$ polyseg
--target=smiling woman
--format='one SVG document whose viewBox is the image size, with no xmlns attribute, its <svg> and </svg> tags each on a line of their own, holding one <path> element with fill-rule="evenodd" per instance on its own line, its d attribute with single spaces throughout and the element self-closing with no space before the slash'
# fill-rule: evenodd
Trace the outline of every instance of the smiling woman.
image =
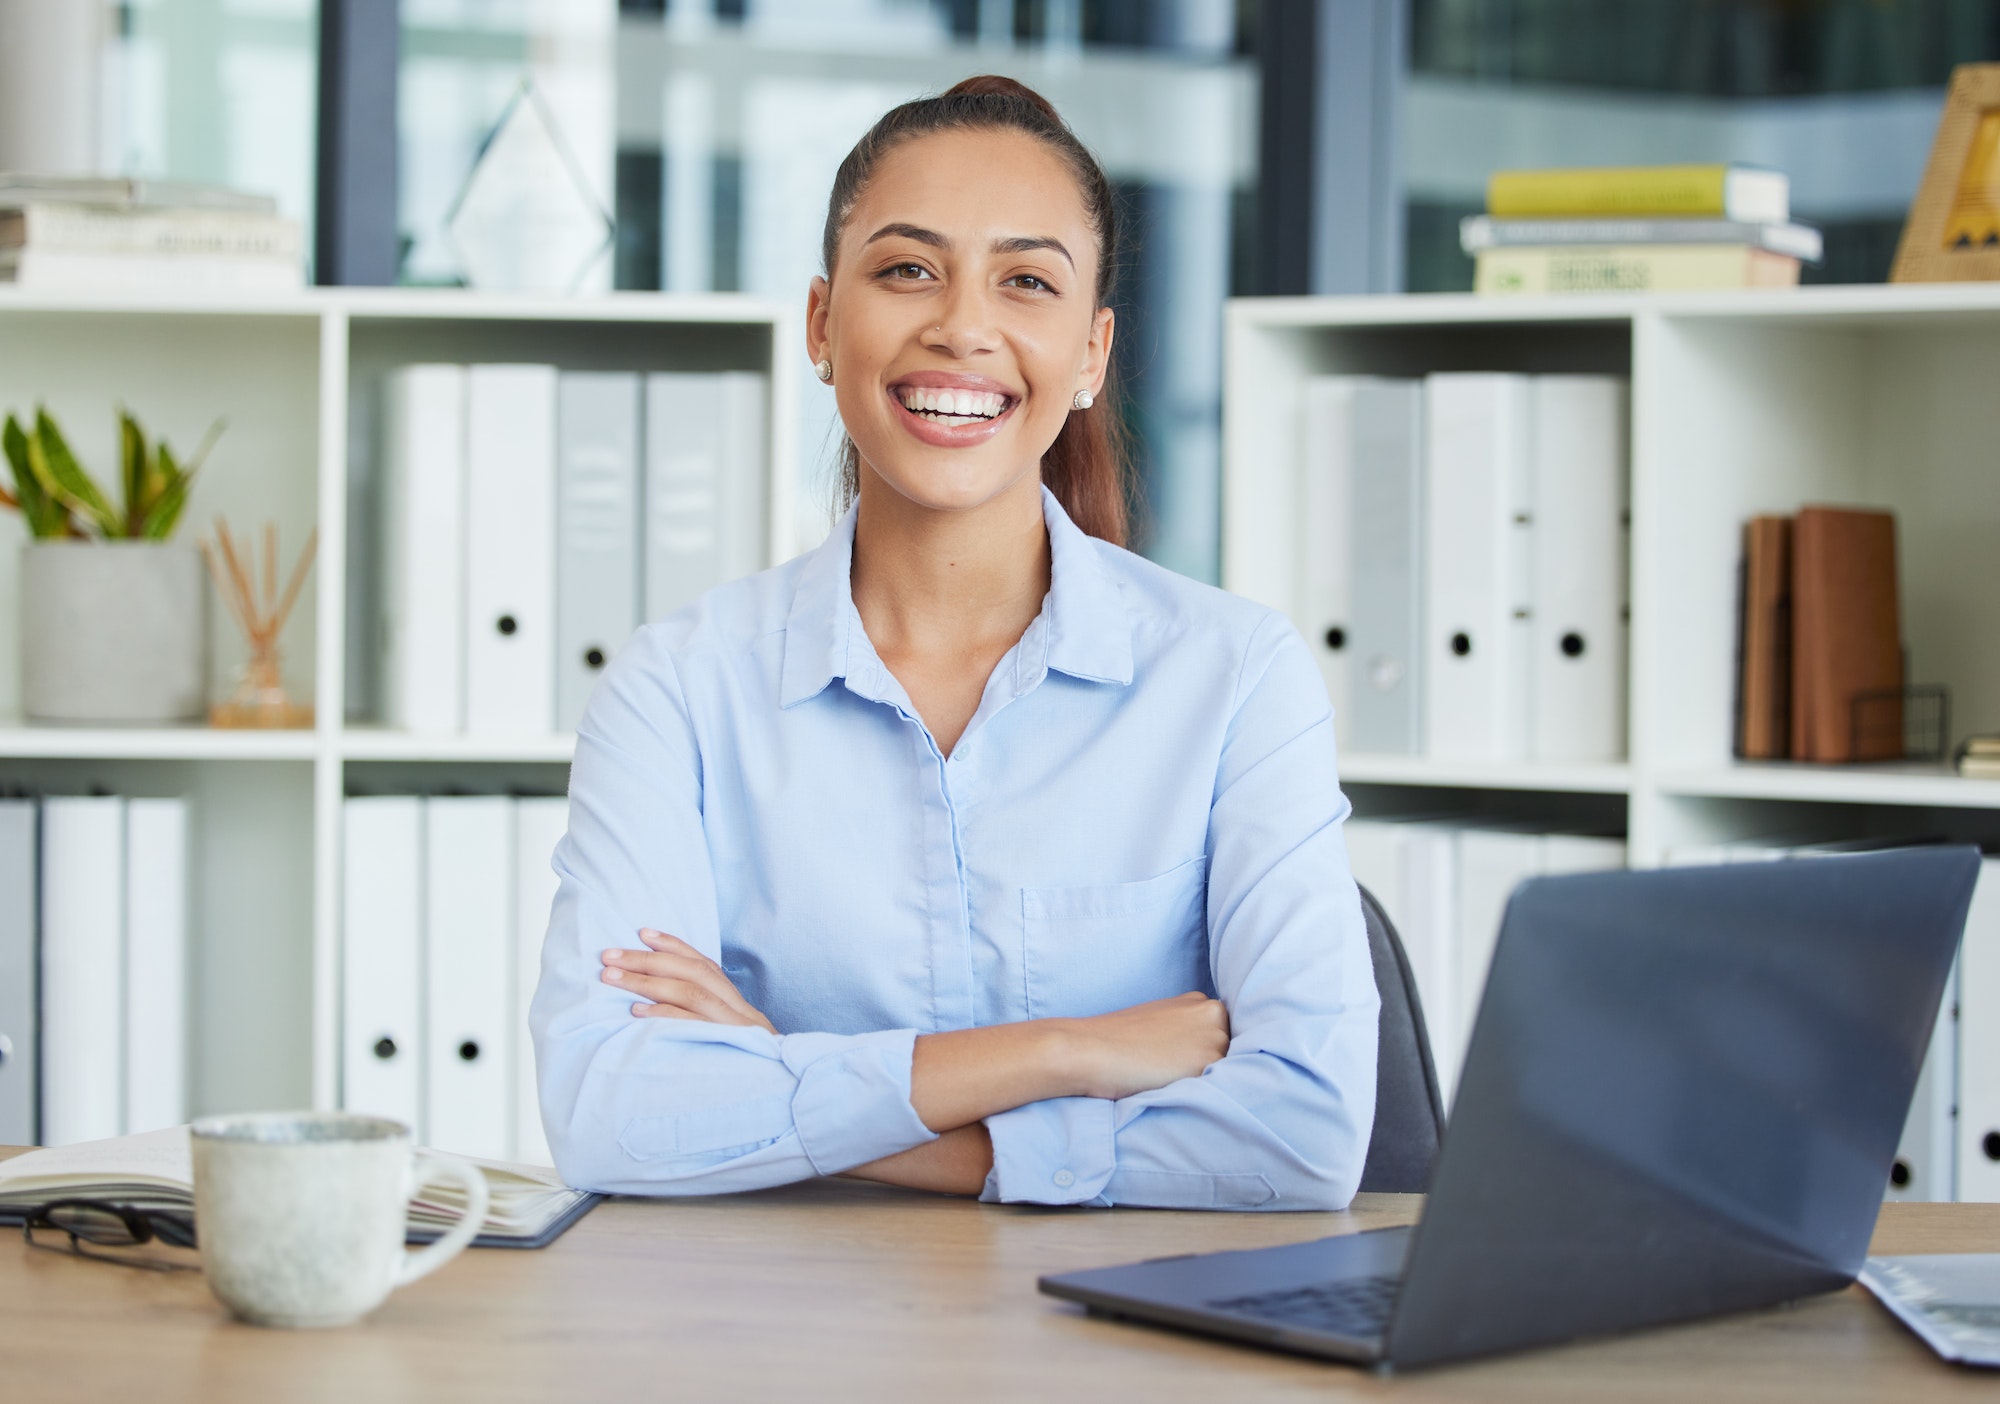
<svg viewBox="0 0 2000 1404">
<path fill-rule="evenodd" d="M 821 308 L 864 191 L 872 189 L 880 206 L 905 192 L 878 188 L 884 158 L 917 137 L 958 136 L 954 150 L 934 142 L 924 170 L 906 173 L 905 184 L 923 184 L 960 223 L 997 190 L 999 172 L 969 164 L 945 175 L 951 157 L 974 163 L 1006 152 L 1007 174 L 1042 180 L 1045 194 L 1045 216 L 1071 224 L 1069 245 L 1054 231 L 992 231 L 988 256 L 997 264 L 1019 264 L 1004 275 L 1024 294 L 1064 306 L 1066 312 L 1091 314 L 1090 329 L 1102 337 L 1088 383 L 1076 386 L 1100 412 L 1074 421 L 1063 419 L 1040 457 L 1042 479 L 1085 533 L 1126 545 L 1130 472 L 1116 398 L 1107 396 L 1113 316 L 1108 302 L 1118 279 L 1119 229 L 1117 203 L 1102 169 L 1044 99 L 1011 79 L 983 75 L 958 84 L 942 100 L 905 104 L 884 117 L 843 162 L 835 178 L 821 244 L 826 276 L 816 283 L 811 309 Z M 896 220 L 868 235 L 861 251 L 892 277 L 905 281 L 938 280 L 928 263 L 955 252 L 946 231 Z M 841 456 L 843 486 L 850 501 L 859 493 L 859 458 L 851 436 Z M 892 262 L 896 243 L 920 245 L 920 256 L 905 266 Z M 1019 212 L 1003 207 L 993 212 L 1004 218 Z"/>
<path fill-rule="evenodd" d="M 1343 1206 L 1357 1187 L 1372 1119 L 1377 997 L 1347 855 L 1327 696 L 1309 651 L 1282 616 L 1157 568 L 1124 550 L 1126 475 L 1106 392 L 1117 215 L 1102 170 L 1043 99 L 1011 80 L 985 77 L 889 112 L 843 162 L 828 208 L 824 272 L 808 290 L 807 351 L 845 423 L 848 511 L 824 546 L 780 568 L 721 588 L 635 639 L 608 671 L 580 726 L 560 879 L 533 1015 L 545 1124 L 571 1184 L 632 1194 L 722 1193 L 833 1173 L 1007 1201 L 1277 1209 Z"/>
</svg>

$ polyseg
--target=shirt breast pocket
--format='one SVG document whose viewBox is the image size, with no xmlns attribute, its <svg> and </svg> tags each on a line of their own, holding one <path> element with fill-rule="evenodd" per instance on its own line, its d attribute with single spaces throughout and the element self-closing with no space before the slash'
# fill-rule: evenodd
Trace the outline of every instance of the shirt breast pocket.
<svg viewBox="0 0 2000 1404">
<path fill-rule="evenodd" d="M 1023 958 L 1027 1018 L 1088 1017 L 1194 990 L 1214 994 L 1208 960 L 1205 913 L 1206 857 L 1200 857 L 1143 881 L 1104 885 L 1022 888 Z"/>
</svg>

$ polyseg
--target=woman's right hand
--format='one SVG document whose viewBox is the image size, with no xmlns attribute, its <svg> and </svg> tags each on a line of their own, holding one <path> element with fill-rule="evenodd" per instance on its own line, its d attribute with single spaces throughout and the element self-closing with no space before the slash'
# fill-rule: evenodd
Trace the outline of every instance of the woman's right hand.
<svg viewBox="0 0 2000 1404">
<path fill-rule="evenodd" d="M 911 1103 L 929 1129 L 941 1133 L 981 1121 L 991 1115 L 1050 1098 L 1080 1096 L 1116 1100 L 1197 1075 L 1227 1054 L 1229 1036 L 1227 1011 L 1222 1003 L 1195 992 L 1090 1017 L 1045 1019 L 917 1035 L 911 1070 Z"/>
<path fill-rule="evenodd" d="M 1114 1100 L 1163 1087 L 1182 1078 L 1196 1076 L 1226 1055 L 1229 1042 L 1228 1014 L 1222 1001 L 1192 992 L 1091 1017 L 1050 1021 L 1060 1025 L 1063 1044 L 1062 1058 L 1078 1081 L 1074 1094 Z"/>
</svg>

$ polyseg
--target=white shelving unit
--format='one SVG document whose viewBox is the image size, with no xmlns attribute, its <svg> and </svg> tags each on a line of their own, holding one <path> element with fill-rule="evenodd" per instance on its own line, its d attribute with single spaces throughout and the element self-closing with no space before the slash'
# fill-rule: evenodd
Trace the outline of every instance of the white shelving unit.
<svg viewBox="0 0 2000 1404">
<path fill-rule="evenodd" d="M 755 370 L 770 376 L 769 560 L 796 554 L 798 310 L 741 296 L 616 295 L 590 299 L 526 298 L 415 290 L 321 290 L 284 298 L 153 297 L 141 300 L 55 297 L 11 289 L 0 294 L 0 413 L 49 405 L 87 465 L 100 473 L 113 459 L 115 407 L 128 406 L 151 431 L 189 449 L 217 417 L 228 425 L 195 490 L 181 537 L 207 533 L 218 512 L 238 528 L 276 521 L 288 552 L 319 526 L 319 561 L 285 639 L 288 684 L 316 704 L 316 729 L 290 732 L 42 727 L 20 721 L 17 517 L 0 512 L 0 783 L 76 793 L 100 785 L 124 794 L 187 794 L 193 803 L 190 1091 L 195 1112 L 338 1102 L 340 804 L 347 793 L 448 789 L 562 792 L 573 737 L 414 737 L 371 723 L 374 420 L 383 377 L 393 366 L 419 361 L 552 363 L 566 370 Z M 213 687 L 219 694 L 244 654 L 238 632 L 212 599 Z"/>
<path fill-rule="evenodd" d="M 1632 378 L 1632 543 L 1629 758 L 1625 765 L 1465 767 L 1412 757 L 1345 756 L 1342 771 L 1360 813 L 1464 807 L 1543 818 L 1568 812 L 1602 823 L 1607 805 L 1620 807 L 1635 865 L 1655 866 L 1669 849 L 1772 834 L 1932 833 L 1991 842 L 2000 838 L 2000 782 L 1964 780 L 1938 765 L 1816 766 L 1738 762 L 1731 757 L 1740 527 L 1747 517 L 1815 502 L 1886 506 L 1898 516 L 1903 625 L 1912 682 L 1949 686 L 1953 735 L 2000 730 L 2000 646 L 1990 620 L 2000 575 L 2000 286 L 1818 287 L 1770 292 L 1504 299 L 1445 296 L 1236 300 L 1227 311 L 1223 573 L 1225 586 L 1282 609 L 1291 604 L 1295 567 L 1299 397 L 1306 376 L 1331 373 L 1414 375 L 1451 370 L 1613 373 Z"/>
</svg>

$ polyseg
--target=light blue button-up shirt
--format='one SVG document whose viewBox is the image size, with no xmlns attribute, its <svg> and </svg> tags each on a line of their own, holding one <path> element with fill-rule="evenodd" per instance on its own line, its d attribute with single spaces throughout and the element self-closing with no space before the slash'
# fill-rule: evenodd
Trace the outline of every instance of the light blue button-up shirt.
<svg viewBox="0 0 2000 1404">
<path fill-rule="evenodd" d="M 1090 1016 L 1196 989 L 1222 998 L 1231 1017 L 1229 1053 L 1201 1075 L 1116 1101 L 1070 1096 L 987 1117 L 994 1155 L 987 1200 L 1315 1210 L 1345 1205 L 1357 1188 L 1374 1113 L 1378 997 L 1344 842 L 1330 705 L 1314 661 L 1285 618 L 1084 535 L 1045 491 L 1052 583 L 1040 614 L 994 670 L 962 739 L 946 757 L 872 647 L 851 598 L 852 510 L 817 551 L 723 588 L 637 635 L 609 667 L 582 720 L 571 778 L 570 827 L 553 860 L 560 880 L 531 1014 L 545 1124 L 558 1167 L 573 1186 L 661 1196 L 741 1191 L 840 1172 L 934 1139 L 909 1101 L 916 1035 L 1054 1016 Z M 631 1016 L 632 995 L 600 980 L 600 950 L 636 946 L 640 926 L 672 932 L 713 958 L 780 1031 Z"/>
</svg>

